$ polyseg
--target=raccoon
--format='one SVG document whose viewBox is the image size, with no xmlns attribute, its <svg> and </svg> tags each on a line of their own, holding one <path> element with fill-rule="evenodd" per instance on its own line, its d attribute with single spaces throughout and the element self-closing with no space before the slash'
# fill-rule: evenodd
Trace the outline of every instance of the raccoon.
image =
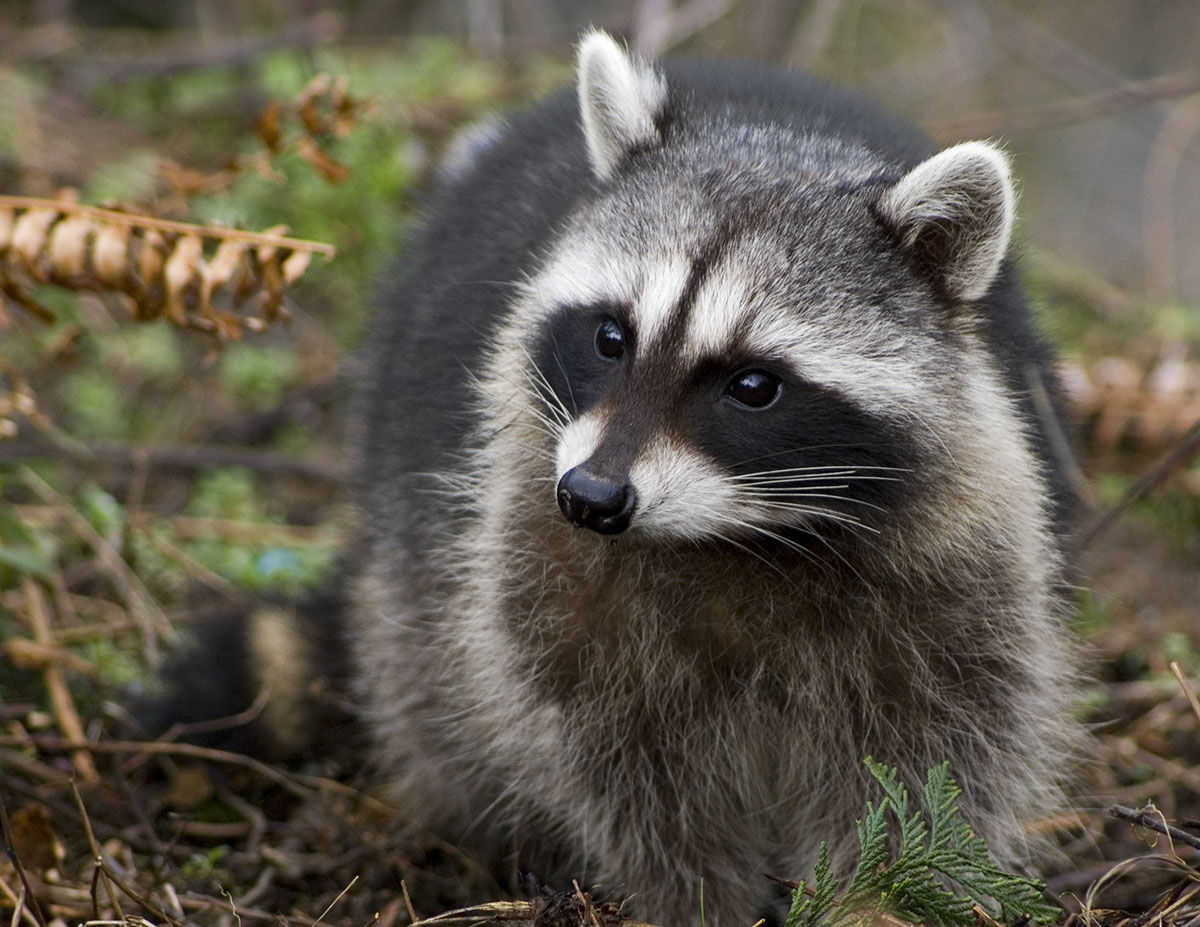
<svg viewBox="0 0 1200 927">
<path fill-rule="evenodd" d="M 964 790 L 959 807 L 1002 862 L 1027 859 L 1026 819 L 1060 803 L 1058 768 L 1077 736 L 1070 716 L 1076 657 L 1065 625 L 1061 541 L 1069 499 L 1032 392 L 1054 387 L 1050 353 L 1034 332 L 1009 257 L 1015 197 L 1007 156 L 988 142 L 969 142 L 935 153 L 919 130 L 850 93 L 803 75 L 754 65 L 642 62 L 600 31 L 580 42 L 576 88 L 481 129 L 456 149 L 375 330 L 362 414 L 363 560 L 349 617 L 351 659 L 375 768 L 407 820 L 489 847 L 517 847 L 532 870 L 599 886 L 657 924 L 749 925 L 779 901 L 764 873 L 803 876 L 824 839 L 841 871 L 855 860 L 854 822 L 873 792 L 864 756 L 896 767 L 911 787 L 945 759 Z"/>
</svg>

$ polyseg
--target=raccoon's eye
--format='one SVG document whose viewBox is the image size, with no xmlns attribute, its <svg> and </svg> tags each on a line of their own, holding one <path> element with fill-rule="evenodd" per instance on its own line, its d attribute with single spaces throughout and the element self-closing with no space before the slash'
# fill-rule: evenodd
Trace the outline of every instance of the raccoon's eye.
<svg viewBox="0 0 1200 927">
<path fill-rule="evenodd" d="M 618 322 L 611 318 L 605 318 L 598 326 L 595 336 L 595 348 L 598 355 L 602 358 L 610 360 L 617 360 L 625 353 L 625 334 Z"/>
<path fill-rule="evenodd" d="M 752 409 L 763 409 L 771 405 L 778 397 L 781 391 L 782 383 L 778 376 L 759 369 L 750 369 L 739 372 L 726 386 L 725 394 L 740 404 Z"/>
</svg>

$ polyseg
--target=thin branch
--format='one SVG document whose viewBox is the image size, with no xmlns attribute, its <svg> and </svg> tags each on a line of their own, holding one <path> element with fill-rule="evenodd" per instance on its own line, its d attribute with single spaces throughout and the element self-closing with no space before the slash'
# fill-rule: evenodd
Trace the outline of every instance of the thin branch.
<svg viewBox="0 0 1200 927">
<path fill-rule="evenodd" d="M 228 751 L 195 745 L 160 741 L 111 741 L 83 742 L 41 735 L 0 735 L 0 747 L 28 748 L 32 747 L 40 751 L 67 751 L 83 749 L 96 754 L 185 756 L 191 758 L 247 768 L 295 795 L 305 797 L 313 791 L 324 791 L 351 796 L 380 811 L 389 813 L 393 810 L 385 803 L 343 783 L 326 778 L 285 772 L 271 765 L 251 757 Z"/>
<path fill-rule="evenodd" d="M 1164 835 L 1172 840 L 1200 850 L 1200 837 L 1176 827 L 1166 822 L 1161 813 L 1153 814 L 1135 810 L 1121 805 L 1114 805 L 1109 808 L 1109 814 L 1116 818 L 1126 820 Z"/>
<path fill-rule="evenodd" d="M 50 440 L 0 440 L 0 462 L 41 458 L 66 459 L 86 463 L 105 462 L 131 468 L 142 459 L 152 467 L 190 471 L 210 466 L 241 466 L 262 473 L 295 477 L 310 481 L 339 485 L 346 481 L 346 474 L 341 470 L 290 457 L 279 453 L 253 450 L 241 447 L 228 447 L 205 445 L 173 445 L 143 446 L 110 442 L 82 442 L 66 444 Z"/>
<path fill-rule="evenodd" d="M 1074 545 L 1075 552 L 1082 551 L 1109 529 L 1130 508 L 1148 495 L 1176 470 L 1185 464 L 1200 451 L 1200 421 L 1196 421 L 1171 449 L 1167 452 L 1123 494 L 1120 500 L 1094 520 L 1080 534 Z"/>
<path fill-rule="evenodd" d="M 1177 187 L 1180 169 L 1187 150 L 1200 132 L 1200 96 L 1178 102 L 1169 112 L 1151 146 L 1145 169 L 1143 183 L 1143 250 L 1146 280 L 1146 292 L 1154 302 L 1165 302 L 1177 298 L 1177 255 L 1175 225 L 1175 207 L 1179 194 Z"/>
<path fill-rule="evenodd" d="M 86 518 L 65 500 L 59 493 L 27 467 L 21 467 L 21 475 L 26 485 L 47 504 L 59 506 L 82 536 L 91 546 L 117 587 L 131 614 L 140 624 L 143 642 L 143 651 L 147 664 L 156 668 L 160 663 L 159 638 L 170 642 L 176 638 L 174 630 L 139 578 L 109 541 L 100 535 Z"/>
<path fill-rule="evenodd" d="M 927 122 L 926 129 L 939 139 L 984 136 L 1023 130 L 1043 129 L 1089 121 L 1153 103 L 1200 93 L 1200 72 L 1189 70 L 1157 76 L 1140 81 L 1131 81 L 1091 94 L 1068 98 L 1047 104 L 979 112 Z"/>
<path fill-rule="evenodd" d="M 59 729 L 68 740 L 86 742 L 84 727 L 69 690 L 61 662 L 49 659 L 43 667 L 43 677 Z M 21 588 L 25 603 L 25 612 L 29 619 L 35 643 L 51 651 L 56 649 L 45 597 L 38 583 L 27 574 L 21 577 Z M 98 781 L 100 777 L 91 756 L 83 750 L 74 750 L 71 756 L 72 765 L 81 779 L 89 783 Z"/>
<path fill-rule="evenodd" d="M 72 791 L 80 817 L 84 825 L 85 831 L 93 857 L 93 888 L 98 877 L 102 875 L 105 888 L 111 906 L 116 915 L 121 921 L 125 921 L 125 917 L 111 882 L 108 878 L 102 852 L 93 830 L 91 821 L 76 783 L 72 779 L 71 786 Z M 95 899 L 93 894 L 93 904 L 95 904 Z"/>
<path fill-rule="evenodd" d="M 1178 662 L 1172 661 L 1169 665 L 1193 712 L 1200 722 L 1200 702 L 1191 686 L 1186 679 Z"/>
</svg>

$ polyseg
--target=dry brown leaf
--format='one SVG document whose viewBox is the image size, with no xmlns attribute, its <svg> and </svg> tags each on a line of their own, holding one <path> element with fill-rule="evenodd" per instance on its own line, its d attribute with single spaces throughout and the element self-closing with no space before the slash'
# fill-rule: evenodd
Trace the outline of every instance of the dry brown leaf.
<svg viewBox="0 0 1200 927">
<path fill-rule="evenodd" d="M 203 252 L 203 242 L 197 234 L 186 234 L 179 239 L 165 265 L 163 275 L 166 288 L 166 314 L 176 325 L 187 326 L 187 304 L 188 290 L 194 285 L 199 283 Z"/>
<path fill-rule="evenodd" d="M 159 163 L 159 173 L 175 195 L 185 201 L 197 195 L 226 191 L 239 172 L 237 166 L 231 166 L 213 173 L 198 171 L 186 168 L 171 160 L 164 160 Z"/>
<path fill-rule="evenodd" d="M 31 802 L 15 810 L 11 816 L 12 849 L 26 867 L 39 875 L 61 863 L 64 856 L 64 847 L 52 828 L 50 813 L 43 804 Z"/>
<path fill-rule="evenodd" d="M 244 257 L 249 246 L 247 242 L 235 239 L 226 239 L 220 243 L 212 259 L 203 265 L 201 272 L 200 307 L 207 314 L 211 315 L 213 292 L 226 285 L 243 266 Z"/>
<path fill-rule="evenodd" d="M 282 271 L 283 281 L 286 286 L 290 286 L 294 284 L 303 276 L 311 262 L 312 253 L 305 251 L 295 251 L 282 262 Z"/>
<path fill-rule="evenodd" d="M 21 259 L 26 270 L 39 280 L 44 280 L 44 272 L 40 266 L 39 259 L 46 244 L 49 229 L 59 215 L 58 209 L 43 207 L 26 210 L 18 217 L 13 232 L 11 248 Z"/>
<path fill-rule="evenodd" d="M 65 218 L 55 224 L 50 232 L 48 250 L 51 275 L 57 279 L 65 278 L 70 279 L 82 274 L 86 268 L 89 240 L 94 228 L 93 222 L 81 215 L 73 215 Z"/>
<path fill-rule="evenodd" d="M 130 230 L 129 226 L 109 224 L 101 227 L 94 241 L 92 256 L 94 269 L 100 281 L 108 286 L 119 288 L 125 283 L 127 276 Z"/>
<path fill-rule="evenodd" d="M 269 151 L 273 154 L 277 154 L 281 149 L 282 136 L 281 123 L 282 106 L 278 98 L 269 102 L 259 115 L 256 128 L 259 136 Z"/>
<path fill-rule="evenodd" d="M 311 79 L 296 98 L 296 109 L 307 134 L 311 137 L 322 134 L 325 130 L 325 121 L 320 112 L 320 98 L 328 94 L 332 82 L 329 73 L 322 72 Z"/>
<path fill-rule="evenodd" d="M 158 229 L 151 228 L 145 230 L 141 236 L 136 268 L 138 277 L 147 294 L 153 289 L 162 272 L 167 249 L 165 237 Z"/>
<path fill-rule="evenodd" d="M 331 183 L 341 183 L 350 177 L 350 169 L 339 162 L 322 149 L 310 138 L 303 137 L 296 142 L 296 153 L 326 180 Z"/>
<path fill-rule="evenodd" d="M 16 219 L 16 210 L 10 207 L 0 208 L 0 253 L 3 253 L 10 245 Z"/>
<path fill-rule="evenodd" d="M 263 295 L 261 306 L 263 314 L 268 320 L 273 320 L 277 317 L 279 308 L 282 300 L 283 284 L 282 276 L 277 258 L 278 252 L 272 249 L 270 260 L 261 261 L 261 276 Z"/>
</svg>

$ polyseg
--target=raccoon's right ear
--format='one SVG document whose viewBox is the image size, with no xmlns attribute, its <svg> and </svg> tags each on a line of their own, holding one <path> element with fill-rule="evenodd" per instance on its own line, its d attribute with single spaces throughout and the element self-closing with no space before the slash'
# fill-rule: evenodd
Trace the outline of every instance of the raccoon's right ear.
<svg viewBox="0 0 1200 927">
<path fill-rule="evenodd" d="M 947 296 L 954 301 L 971 301 L 983 298 L 994 279 L 1009 247 L 1016 201 L 1007 156 L 999 149 L 984 142 L 968 142 L 946 149 L 916 166 L 883 195 L 878 207 L 883 218 L 899 235 L 902 245 L 938 280 Z"/>
<path fill-rule="evenodd" d="M 579 101 L 587 150 L 595 174 L 602 179 L 610 178 L 622 162 L 633 153 L 660 145 L 663 139 L 658 125 L 667 103 L 667 87 L 663 76 L 647 63 L 631 56 L 606 33 L 595 31 L 586 35 L 580 43 L 577 63 Z"/>
</svg>

